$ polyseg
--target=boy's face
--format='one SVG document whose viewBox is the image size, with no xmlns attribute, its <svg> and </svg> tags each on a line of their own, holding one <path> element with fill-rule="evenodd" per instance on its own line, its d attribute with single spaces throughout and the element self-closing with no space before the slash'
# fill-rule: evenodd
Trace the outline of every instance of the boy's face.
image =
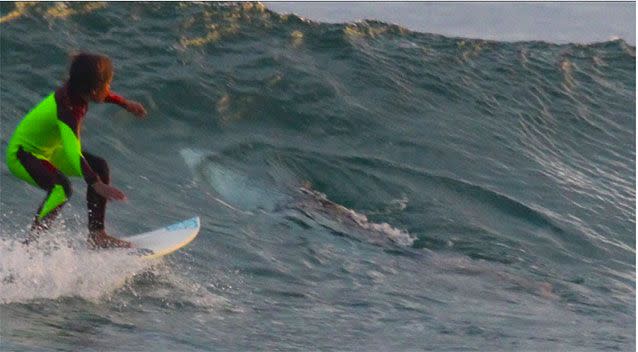
<svg viewBox="0 0 638 352">
<path fill-rule="evenodd" d="M 110 93 L 110 89 L 111 79 L 109 79 L 109 80 L 106 84 L 99 88 L 91 91 L 90 99 L 94 102 L 98 103 L 102 103 L 109 95 Z"/>
</svg>

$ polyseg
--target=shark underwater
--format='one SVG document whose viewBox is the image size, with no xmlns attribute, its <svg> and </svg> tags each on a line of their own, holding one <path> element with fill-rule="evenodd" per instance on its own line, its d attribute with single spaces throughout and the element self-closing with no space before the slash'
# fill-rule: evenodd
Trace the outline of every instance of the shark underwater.
<svg viewBox="0 0 638 352">
<path fill-rule="evenodd" d="M 206 183 L 214 192 L 216 199 L 226 206 L 239 211 L 251 213 L 258 212 L 279 215 L 293 221 L 305 223 L 310 220 L 335 234 L 378 245 L 396 245 L 410 247 L 416 239 L 405 230 L 398 229 L 386 223 L 375 223 L 370 221 L 367 216 L 330 200 L 325 194 L 313 189 L 310 182 L 301 180 L 286 170 L 274 167 L 266 168 L 250 168 L 220 154 L 185 147 L 179 153 L 195 178 Z"/>
</svg>

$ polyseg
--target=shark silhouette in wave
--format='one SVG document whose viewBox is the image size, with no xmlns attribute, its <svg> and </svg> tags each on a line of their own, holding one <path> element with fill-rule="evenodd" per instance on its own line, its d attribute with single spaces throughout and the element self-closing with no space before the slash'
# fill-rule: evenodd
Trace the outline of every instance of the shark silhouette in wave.
<svg viewBox="0 0 638 352">
<path fill-rule="evenodd" d="M 367 216 L 332 201 L 324 194 L 312 188 L 311 183 L 297 180 L 292 177 L 276 178 L 267 169 L 258 172 L 243 169 L 215 154 L 192 149 L 181 149 L 180 154 L 191 171 L 209 185 L 215 192 L 218 200 L 227 206 L 239 211 L 250 212 L 262 212 L 280 215 L 287 219 L 303 226 L 311 226 L 306 222 L 309 220 L 327 229 L 333 234 L 379 245 L 390 245 L 411 246 L 416 238 L 405 231 L 396 228 L 386 223 L 375 223 L 368 220 Z"/>
</svg>

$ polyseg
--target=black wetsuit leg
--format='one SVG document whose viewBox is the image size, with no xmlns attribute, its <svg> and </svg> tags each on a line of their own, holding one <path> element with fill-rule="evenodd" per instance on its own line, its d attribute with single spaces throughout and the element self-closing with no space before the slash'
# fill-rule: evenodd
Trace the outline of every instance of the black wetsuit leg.
<svg viewBox="0 0 638 352">
<path fill-rule="evenodd" d="M 86 196 L 88 211 L 88 227 L 90 232 L 98 231 L 104 229 L 104 225 L 107 199 L 101 196 L 95 191 L 91 185 L 87 185 L 87 196 Z M 91 168 L 99 177 L 102 182 L 106 184 L 110 184 L 110 174 L 107 162 L 102 158 L 85 151 L 82 152 L 85 159 Z"/>
<path fill-rule="evenodd" d="M 20 147 L 17 153 L 17 158 L 24 168 L 39 187 L 47 192 L 47 196 L 37 211 L 32 230 L 40 231 L 49 228 L 51 223 L 57 216 L 63 205 L 66 204 L 72 193 L 72 189 L 69 179 L 63 174 L 52 164 L 49 161 L 36 158 L 35 156 Z M 62 189 L 64 194 L 60 193 Z"/>
</svg>

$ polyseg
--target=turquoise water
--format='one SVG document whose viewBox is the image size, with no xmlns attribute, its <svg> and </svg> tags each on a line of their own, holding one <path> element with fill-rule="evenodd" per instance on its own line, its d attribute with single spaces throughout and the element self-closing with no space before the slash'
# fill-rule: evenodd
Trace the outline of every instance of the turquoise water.
<svg viewBox="0 0 638 352">
<path fill-rule="evenodd" d="M 120 3 L 26 4 L 1 3 L 0 34 L 1 155 L 14 127 L 29 109 L 64 80 L 71 53 L 81 50 L 103 52 L 113 58 L 116 71 L 112 90 L 146 105 L 150 117 L 140 122 L 114 105 L 92 105 L 84 125 L 83 146 L 110 161 L 113 183 L 127 193 L 129 202 L 109 204 L 107 230 L 123 236 L 160 227 L 196 215 L 202 216 L 202 233 L 186 248 L 158 262 L 147 262 L 117 251 L 87 251 L 83 180 L 74 180 L 75 194 L 56 228 L 31 249 L 18 245 L 44 193 L 13 178 L 4 163 L 1 168 L 0 317 L 1 350 L 214 350 L 218 351 L 291 350 L 385 351 L 450 350 L 598 351 L 635 350 L 635 48 L 620 40 L 589 45 L 483 41 L 423 34 L 375 21 L 325 25 L 271 12 L 259 4 Z"/>
</svg>

